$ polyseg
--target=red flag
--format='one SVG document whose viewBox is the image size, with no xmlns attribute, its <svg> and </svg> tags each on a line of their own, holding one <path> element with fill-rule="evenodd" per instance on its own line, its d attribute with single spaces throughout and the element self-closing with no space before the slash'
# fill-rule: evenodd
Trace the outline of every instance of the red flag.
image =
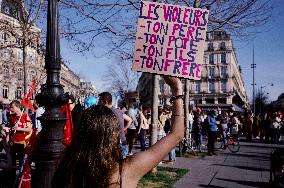
<svg viewBox="0 0 284 188">
<path fill-rule="evenodd" d="M 37 82 L 35 79 L 32 84 L 29 88 L 27 92 L 23 98 L 21 102 L 21 105 L 33 111 L 34 113 L 35 111 L 35 110 L 32 103 L 30 99 L 31 99 L 32 96 L 36 86 Z"/>
<path fill-rule="evenodd" d="M 70 145 L 72 139 L 73 131 L 73 125 L 72 114 L 69 107 L 70 104 L 68 103 L 61 107 L 61 112 L 62 112 L 66 115 L 68 119 L 66 121 L 64 128 L 64 134 L 63 139 L 62 141 L 63 145 L 67 146 Z"/>
</svg>

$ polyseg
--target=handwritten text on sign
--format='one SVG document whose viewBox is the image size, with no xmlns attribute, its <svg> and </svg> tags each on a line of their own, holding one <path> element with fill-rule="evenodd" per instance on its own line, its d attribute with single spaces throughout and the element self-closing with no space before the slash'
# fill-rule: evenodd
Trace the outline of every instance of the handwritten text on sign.
<svg viewBox="0 0 284 188">
<path fill-rule="evenodd" d="M 147 72 L 188 78 L 197 80 L 201 78 L 200 67 L 203 61 L 204 49 L 209 10 L 174 5 L 142 1 L 138 21 L 134 56 L 132 69 L 136 71 Z"/>
</svg>

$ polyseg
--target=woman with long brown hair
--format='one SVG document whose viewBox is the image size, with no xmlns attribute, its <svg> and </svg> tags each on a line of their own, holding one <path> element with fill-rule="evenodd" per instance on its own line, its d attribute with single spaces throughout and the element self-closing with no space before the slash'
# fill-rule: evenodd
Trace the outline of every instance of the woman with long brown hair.
<svg viewBox="0 0 284 188">
<path fill-rule="evenodd" d="M 118 122 L 114 114 L 109 108 L 102 106 L 98 106 L 92 107 L 86 111 L 82 118 L 80 127 L 71 144 L 66 150 L 53 179 L 53 187 L 63 188 L 92 187 L 96 187 L 100 188 L 107 187 L 136 187 L 139 180 L 141 178 L 154 167 L 180 142 L 183 137 L 184 129 L 183 100 L 182 99 L 182 86 L 179 78 L 165 77 L 165 82 L 171 86 L 173 93 L 173 110 L 172 121 L 173 123 L 171 133 L 162 139 L 154 145 L 145 151 L 137 153 L 130 157 L 123 160 L 121 154 L 119 147 L 119 127 Z"/>
</svg>

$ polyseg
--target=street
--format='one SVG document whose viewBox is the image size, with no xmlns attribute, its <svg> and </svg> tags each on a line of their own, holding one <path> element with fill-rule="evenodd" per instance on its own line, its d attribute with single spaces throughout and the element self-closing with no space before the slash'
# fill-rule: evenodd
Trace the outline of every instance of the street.
<svg viewBox="0 0 284 188">
<path fill-rule="evenodd" d="M 224 151 L 220 150 L 217 154 L 219 156 L 207 156 L 201 159 L 189 158 L 184 158 L 178 157 L 176 163 L 171 167 L 180 168 L 184 168 L 189 169 L 189 172 L 181 179 L 175 184 L 174 188 L 185 188 L 189 187 L 192 188 L 196 187 L 231 188 L 265 187 L 269 187 L 268 181 L 269 183 L 270 155 L 271 151 L 276 147 L 283 147 L 283 145 L 278 145 L 257 143 L 241 142 L 240 152 L 236 153 L 232 153 L 228 150 Z"/>
</svg>

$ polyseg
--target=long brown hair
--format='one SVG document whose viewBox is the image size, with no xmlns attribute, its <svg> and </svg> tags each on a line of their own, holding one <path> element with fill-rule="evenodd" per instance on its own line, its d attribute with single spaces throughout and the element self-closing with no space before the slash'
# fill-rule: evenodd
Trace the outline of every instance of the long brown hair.
<svg viewBox="0 0 284 188">
<path fill-rule="evenodd" d="M 53 187 L 63 188 L 92 187 L 99 187 L 101 188 L 108 187 L 110 182 L 111 177 L 117 168 L 122 159 L 119 144 L 119 123 L 112 111 L 108 108 L 104 106 L 94 106 L 86 110 L 86 111 L 83 115 L 80 126 L 71 144 L 66 150 L 64 155 L 59 164 L 53 179 Z"/>
</svg>

